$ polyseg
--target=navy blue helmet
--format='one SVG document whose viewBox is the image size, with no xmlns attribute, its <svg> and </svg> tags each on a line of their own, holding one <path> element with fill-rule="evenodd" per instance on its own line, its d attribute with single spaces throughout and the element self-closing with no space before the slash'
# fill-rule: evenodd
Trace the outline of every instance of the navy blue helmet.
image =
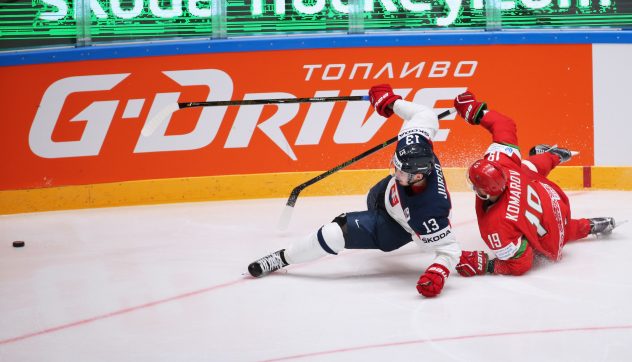
<svg viewBox="0 0 632 362">
<path fill-rule="evenodd" d="M 392 162 L 396 169 L 412 175 L 418 174 L 422 174 L 426 176 L 430 175 L 434 167 L 435 161 L 435 156 L 431 146 L 425 137 L 418 134 L 412 134 L 406 136 L 398 141 L 396 151 L 393 157 Z"/>
</svg>

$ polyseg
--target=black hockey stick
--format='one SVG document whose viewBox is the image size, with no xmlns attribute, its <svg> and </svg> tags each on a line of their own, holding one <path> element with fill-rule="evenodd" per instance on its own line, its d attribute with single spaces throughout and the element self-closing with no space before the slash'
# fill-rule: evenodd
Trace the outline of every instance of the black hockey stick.
<svg viewBox="0 0 632 362">
<path fill-rule="evenodd" d="M 142 136 L 149 136 L 173 113 L 178 110 L 185 108 L 223 106 L 248 105 L 282 104 L 299 103 L 315 103 L 326 102 L 349 101 L 369 101 L 369 96 L 364 95 L 362 96 L 343 96 L 321 97 L 299 98 L 258 99 L 246 100 L 213 101 L 195 102 L 182 102 L 169 104 L 155 114 L 149 116 L 141 132 Z"/>
<path fill-rule="evenodd" d="M 354 157 L 333 168 L 328 170 L 321 174 L 297 186 L 292 190 L 282 214 L 278 226 L 278 228 L 282 230 L 286 229 L 289 224 L 294 206 L 301 191 L 307 187 L 348 166 L 388 146 L 397 141 L 398 136 L 394 136 L 393 138 L 389 139 L 382 143 L 373 147 Z M 453 107 L 439 114 L 438 119 L 445 118 L 456 111 Z"/>
<path fill-rule="evenodd" d="M 322 97 L 298 98 L 263 99 L 242 100 L 220 101 L 189 102 L 178 103 L 178 109 L 197 107 L 220 106 L 245 105 L 277 104 L 302 103 L 334 102 L 339 101 L 369 101 L 369 96 L 363 95 L 365 96 L 344 96 Z"/>
</svg>

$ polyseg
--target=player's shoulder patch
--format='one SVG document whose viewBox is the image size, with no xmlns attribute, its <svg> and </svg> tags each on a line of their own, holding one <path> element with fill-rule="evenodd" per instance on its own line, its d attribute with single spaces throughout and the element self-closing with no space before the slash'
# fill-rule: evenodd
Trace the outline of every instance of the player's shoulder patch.
<svg viewBox="0 0 632 362">
<path fill-rule="evenodd" d="M 511 157 L 515 155 L 520 159 L 521 159 L 521 155 L 519 149 L 508 145 L 497 143 L 492 143 L 488 148 L 485 154 L 498 153 L 504 154 L 511 158 Z"/>
<path fill-rule="evenodd" d="M 390 186 L 387 191 L 387 196 L 391 207 L 394 207 L 400 203 L 398 190 L 397 189 L 397 185 L 391 181 L 389 184 Z"/>
</svg>

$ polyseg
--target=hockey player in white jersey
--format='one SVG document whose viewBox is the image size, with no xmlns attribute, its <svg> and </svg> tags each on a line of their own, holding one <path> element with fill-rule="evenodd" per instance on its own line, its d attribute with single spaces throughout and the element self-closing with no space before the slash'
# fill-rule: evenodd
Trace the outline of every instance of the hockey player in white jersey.
<svg viewBox="0 0 632 362">
<path fill-rule="evenodd" d="M 251 276 L 260 277 L 289 265 L 311 261 L 327 255 L 336 255 L 345 249 L 377 249 L 387 252 L 395 250 L 414 240 L 423 251 L 434 252 L 435 258 L 419 279 L 416 286 L 419 293 L 427 297 L 437 296 L 442 291 L 445 281 L 458 262 L 461 252 L 450 224 L 451 200 L 439 161 L 433 151 L 432 141 L 438 130 L 438 118 L 431 108 L 403 100 L 401 96 L 395 95 L 390 85 L 382 84 L 371 88 L 369 94 L 371 103 L 380 116 L 389 117 L 394 113 L 403 118 L 405 122 L 398 136 L 396 151 L 392 159 L 391 174 L 372 187 L 367 196 L 368 210 L 343 214 L 306 237 L 294 240 L 287 248 L 273 253 L 251 263 L 248 268 Z"/>
</svg>

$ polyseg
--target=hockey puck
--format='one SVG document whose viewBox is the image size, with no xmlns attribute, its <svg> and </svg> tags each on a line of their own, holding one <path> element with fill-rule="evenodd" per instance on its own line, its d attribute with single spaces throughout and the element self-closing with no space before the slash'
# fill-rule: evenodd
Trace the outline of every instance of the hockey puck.
<svg viewBox="0 0 632 362">
<path fill-rule="evenodd" d="M 20 248 L 18 247 L 23 247 L 25 246 L 25 242 L 23 241 L 13 241 L 13 244 L 12 242 L 13 247 Z"/>
</svg>

